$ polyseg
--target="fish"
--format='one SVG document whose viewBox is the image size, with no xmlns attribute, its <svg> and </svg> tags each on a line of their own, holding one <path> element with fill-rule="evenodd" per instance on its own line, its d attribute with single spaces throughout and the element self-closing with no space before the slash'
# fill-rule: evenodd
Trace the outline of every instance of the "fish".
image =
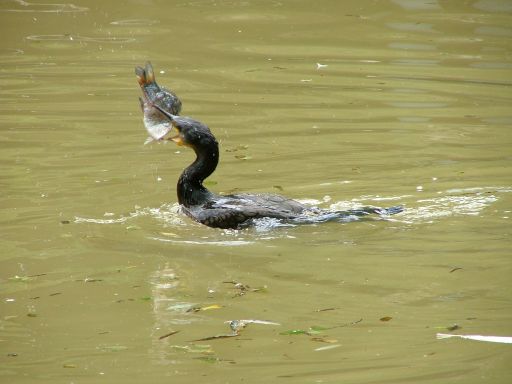
<svg viewBox="0 0 512 384">
<path fill-rule="evenodd" d="M 506 336 L 495 336 L 473 335 L 467 335 L 451 334 L 437 333 L 437 336 L 436 334 L 437 339 L 442 339 L 455 337 L 479 341 L 483 341 L 499 343 L 507 343 L 511 344 L 512 342 L 512 337 Z"/>
<path fill-rule="evenodd" d="M 172 129 L 172 125 L 167 117 L 154 106 L 156 105 L 165 111 L 173 115 L 179 115 L 181 111 L 182 103 L 178 96 L 172 91 L 164 87 L 159 86 L 156 81 L 152 64 L 148 61 L 143 68 L 138 66 L 134 68 L 137 79 L 142 91 L 143 96 L 139 98 L 140 103 L 143 114 L 143 119 L 144 125 L 150 136 L 146 141 L 145 144 L 155 140 L 162 140 L 168 133 Z"/>
<path fill-rule="evenodd" d="M 144 144 L 147 144 L 153 141 L 158 141 L 164 139 L 167 134 L 172 130 L 172 125 L 169 119 L 165 118 L 162 118 L 162 113 L 156 108 L 146 99 L 139 97 L 141 108 L 143 112 L 143 122 L 146 129 L 149 135 L 147 139 Z"/>
</svg>

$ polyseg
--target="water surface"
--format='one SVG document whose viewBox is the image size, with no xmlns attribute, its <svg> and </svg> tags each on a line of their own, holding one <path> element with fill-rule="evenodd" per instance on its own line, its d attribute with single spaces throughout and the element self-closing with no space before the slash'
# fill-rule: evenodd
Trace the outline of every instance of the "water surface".
<svg viewBox="0 0 512 384">
<path fill-rule="evenodd" d="M 397 0 L 376 2 L 298 1 L 134 1 L 124 4 L 89 1 L 56 4 L 9 1 L 0 2 L 0 22 L 3 38 L 0 44 L 1 245 L 0 264 L 0 375 L 2 382 L 23 383 L 167 382 L 184 383 L 376 383 L 425 382 L 506 383 L 512 379 L 510 346 L 459 339 L 436 340 L 437 332 L 511 336 L 511 147 L 512 9 L 507 1 L 442 2 Z M 133 67 L 151 59 L 160 83 L 173 88 L 185 104 L 182 112 L 208 124 L 221 143 L 221 165 L 207 185 L 218 192 L 276 192 L 326 208 L 341 209 L 367 205 L 405 205 L 406 212 L 386 220 L 226 231 L 204 227 L 179 214 L 174 187 L 180 171 L 194 158 L 190 151 L 167 144 L 143 145 L 145 137 Z M 250 324 L 236 337 L 194 341 L 231 332 L 225 321 L 237 319 L 267 320 L 281 325 Z"/>
</svg>

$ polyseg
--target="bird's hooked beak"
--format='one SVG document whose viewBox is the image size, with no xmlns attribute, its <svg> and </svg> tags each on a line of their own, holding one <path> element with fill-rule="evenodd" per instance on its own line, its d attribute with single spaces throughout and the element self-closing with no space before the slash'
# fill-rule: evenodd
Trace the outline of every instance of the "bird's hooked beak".
<svg viewBox="0 0 512 384">
<path fill-rule="evenodd" d="M 178 132 L 178 134 L 174 136 L 167 138 L 167 140 L 170 140 L 174 142 L 178 145 L 181 146 L 185 145 L 185 143 L 181 134 L 179 126 L 176 125 L 175 122 L 176 115 L 174 115 L 165 110 L 158 105 L 156 104 L 152 104 L 154 108 L 155 108 L 161 112 L 164 116 L 168 118 L 173 126 Z"/>
</svg>

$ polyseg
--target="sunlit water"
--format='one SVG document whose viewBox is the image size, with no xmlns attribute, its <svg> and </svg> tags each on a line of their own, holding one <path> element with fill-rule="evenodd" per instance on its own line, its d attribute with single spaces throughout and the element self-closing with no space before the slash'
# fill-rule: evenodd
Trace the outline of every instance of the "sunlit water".
<svg viewBox="0 0 512 384">
<path fill-rule="evenodd" d="M 506 1 L 483 0 L 462 2 L 396 0 L 379 2 L 234 1 L 33 3 L 15 0 L 0 2 L 0 63 L 1 222 L 0 283 L 0 381 L 8 383 L 134 382 L 213 383 L 378 383 L 421 382 L 508 383 L 512 378 L 510 345 L 454 338 L 437 340 L 436 333 L 512 336 L 511 277 L 511 79 L 512 6 Z M 169 144 L 145 143 L 146 135 L 138 102 L 140 91 L 132 69 L 151 59 L 159 82 L 175 90 L 183 102 L 183 113 L 207 123 L 222 145 L 220 167 L 206 182 L 217 193 L 275 192 L 327 210 L 346 210 L 368 205 L 386 207 L 403 204 L 405 211 L 395 216 L 319 224 L 287 225 L 268 219 L 244 230 L 216 230 L 193 222 L 179 211 L 174 187 L 181 170 L 194 159 L 189 150 Z M 253 320 L 235 338 L 226 320 Z"/>
</svg>

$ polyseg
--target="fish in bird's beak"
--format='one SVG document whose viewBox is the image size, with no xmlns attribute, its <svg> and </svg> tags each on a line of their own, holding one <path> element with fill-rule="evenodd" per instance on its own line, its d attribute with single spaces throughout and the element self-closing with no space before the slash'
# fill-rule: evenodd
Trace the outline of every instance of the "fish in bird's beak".
<svg viewBox="0 0 512 384">
<path fill-rule="evenodd" d="M 173 127 L 171 122 L 156 108 L 145 98 L 139 98 L 142 110 L 143 110 L 143 119 L 144 125 L 149 135 L 149 137 L 145 144 L 146 144 L 152 141 L 156 141 L 163 140 L 169 133 Z"/>
<path fill-rule="evenodd" d="M 168 113 L 178 115 L 181 109 L 181 102 L 174 92 L 170 90 L 160 86 L 156 83 L 154 70 L 150 62 L 147 62 L 144 67 L 135 67 L 135 73 L 143 94 L 142 98 L 139 98 L 143 115 L 144 126 L 149 134 L 149 137 L 144 144 L 154 141 L 165 140 L 172 128 L 172 124 L 169 118 L 159 110 L 167 111 Z M 160 110 L 155 107 L 157 105 L 161 107 Z"/>
<path fill-rule="evenodd" d="M 186 145 L 180 132 L 180 128 L 179 127 L 176 123 L 177 116 L 170 113 L 155 103 L 152 107 L 153 108 L 161 114 L 165 116 L 167 118 L 167 122 L 171 125 L 171 128 L 174 127 L 178 133 L 177 135 L 165 138 L 164 137 L 168 132 L 163 136 L 162 135 L 162 139 L 169 140 L 174 142 L 178 145 L 181 146 Z"/>
</svg>

